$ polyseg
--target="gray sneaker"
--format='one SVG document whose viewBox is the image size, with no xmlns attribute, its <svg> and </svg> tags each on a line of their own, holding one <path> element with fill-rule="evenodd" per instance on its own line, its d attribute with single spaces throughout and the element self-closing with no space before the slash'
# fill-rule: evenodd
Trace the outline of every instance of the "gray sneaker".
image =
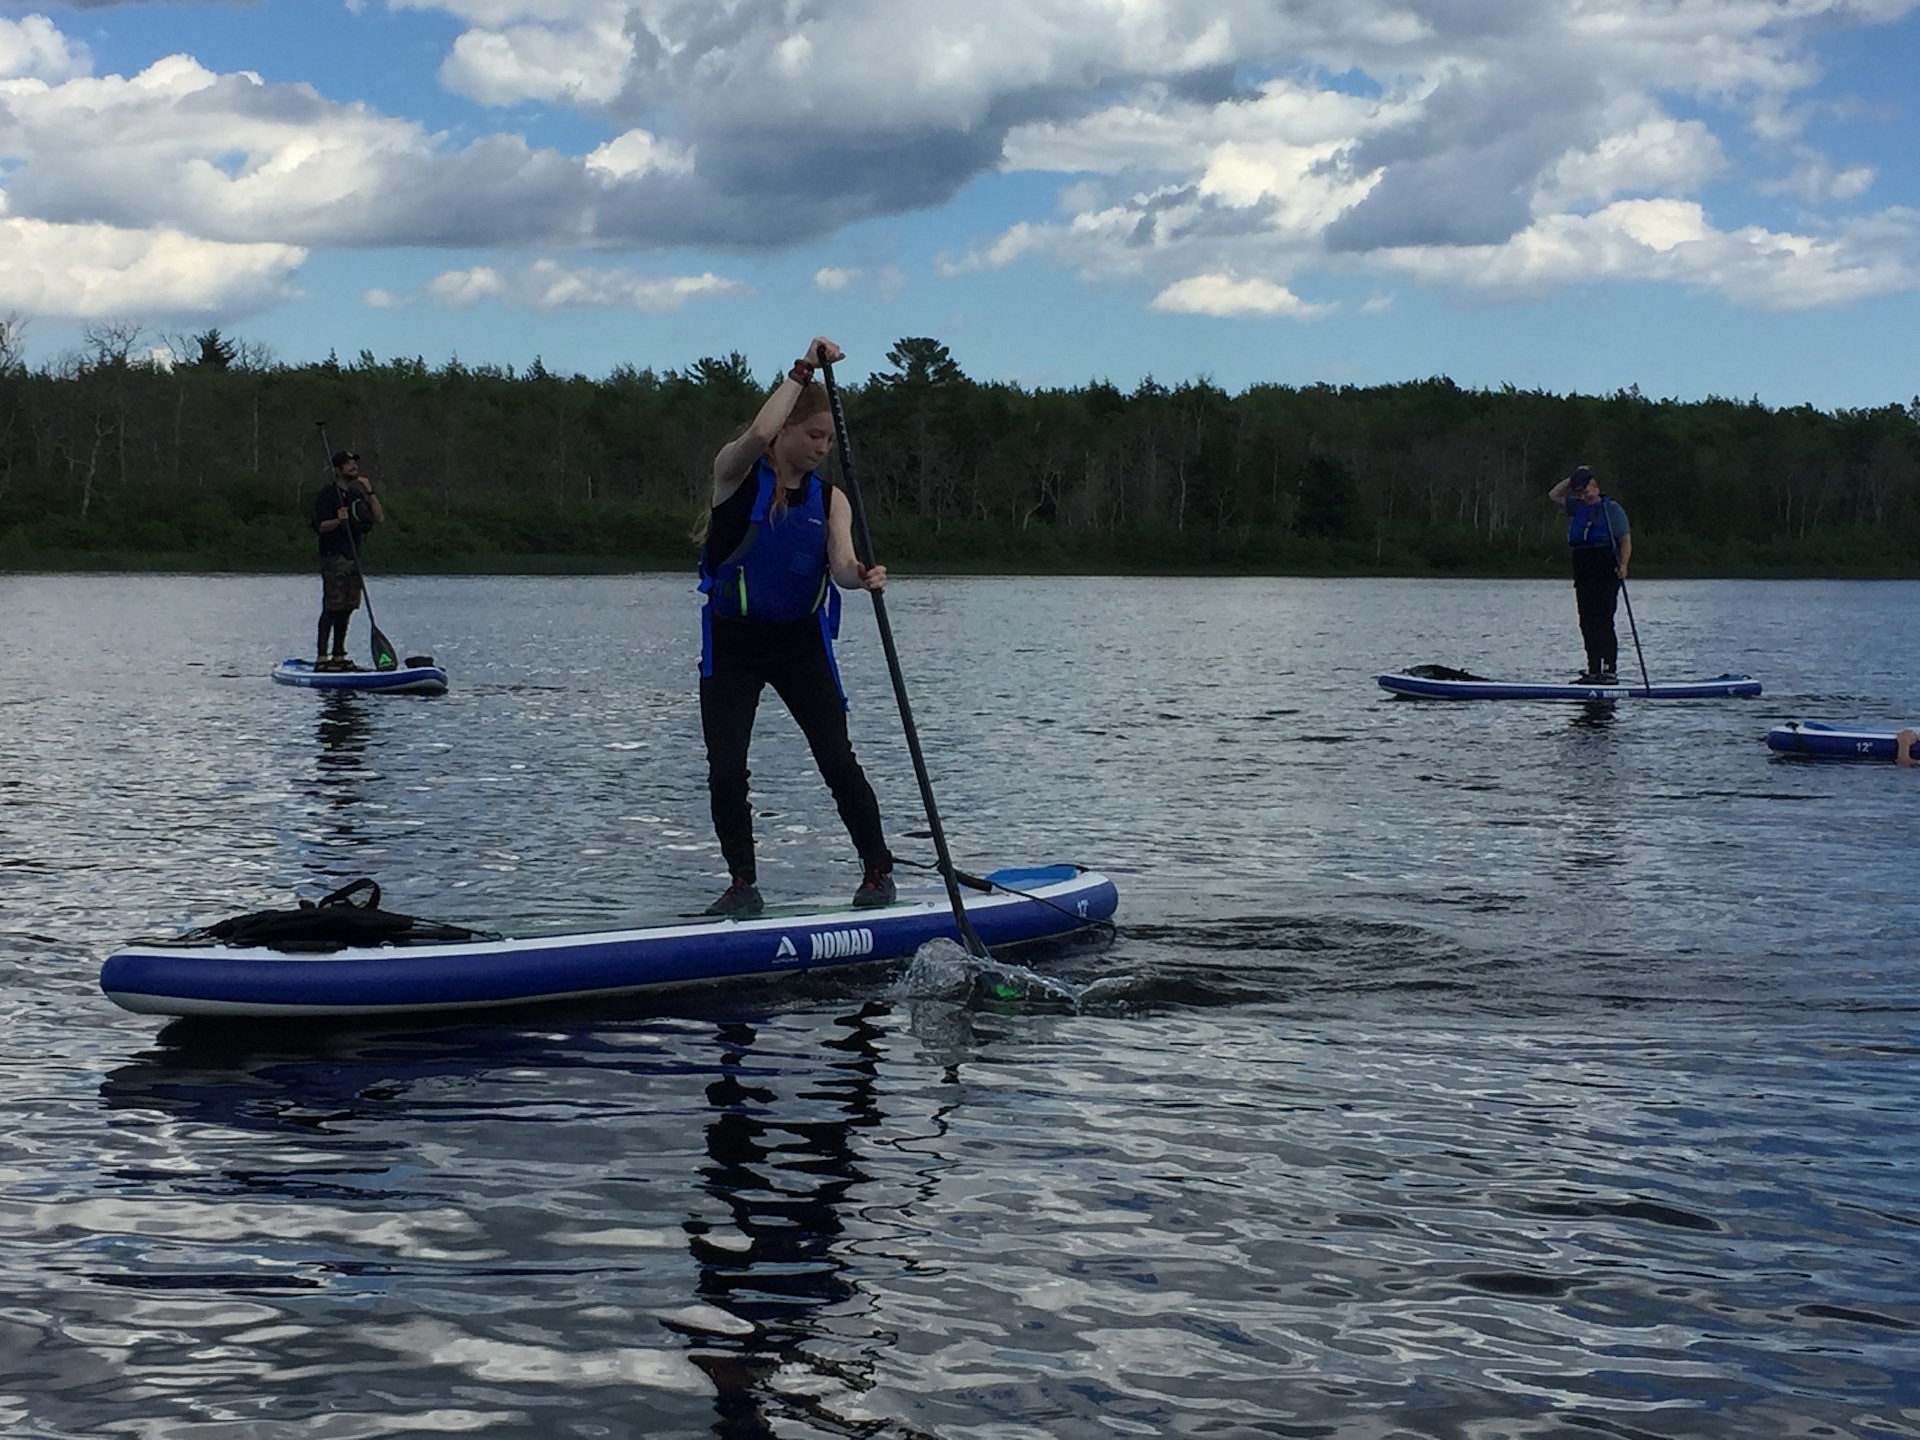
<svg viewBox="0 0 1920 1440">
<path fill-rule="evenodd" d="M 758 915 L 764 910 L 764 903 L 761 895 L 753 881 L 735 877 L 722 895 L 706 908 L 704 913 L 708 915 L 742 918 Z"/>
</svg>

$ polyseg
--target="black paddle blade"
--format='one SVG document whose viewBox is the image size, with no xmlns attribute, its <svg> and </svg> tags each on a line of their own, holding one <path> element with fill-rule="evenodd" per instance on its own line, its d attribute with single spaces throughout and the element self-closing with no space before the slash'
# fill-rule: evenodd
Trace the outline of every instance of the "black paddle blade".
<svg viewBox="0 0 1920 1440">
<path fill-rule="evenodd" d="M 374 666 L 377 671 L 392 671 L 397 669 L 399 665 L 396 648 L 385 634 L 376 627 L 372 627 L 372 651 Z"/>
</svg>

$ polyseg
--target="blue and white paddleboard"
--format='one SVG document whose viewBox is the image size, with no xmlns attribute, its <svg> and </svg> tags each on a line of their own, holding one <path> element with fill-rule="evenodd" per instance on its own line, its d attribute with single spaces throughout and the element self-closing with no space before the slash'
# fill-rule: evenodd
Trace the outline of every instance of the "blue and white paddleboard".
<svg viewBox="0 0 1920 1440">
<path fill-rule="evenodd" d="M 1784 754 L 1816 758 L 1891 761 L 1897 760 L 1898 732 L 1841 727 L 1810 720 L 1792 720 L 1768 730 L 1766 741 L 1771 750 Z"/>
<path fill-rule="evenodd" d="M 334 671 L 316 669 L 313 662 L 300 658 L 288 658 L 279 663 L 272 672 L 272 679 L 280 684 L 318 689 L 435 695 L 446 693 L 449 678 L 445 669 L 428 661 L 419 664 L 412 661 L 390 671 L 368 670 Z"/>
<path fill-rule="evenodd" d="M 930 885 L 902 892 L 894 904 L 866 910 L 843 904 L 769 912 L 750 919 L 694 918 L 610 932 L 344 946 L 322 952 L 182 941 L 131 944 L 105 960 L 99 982 L 107 997 L 130 1012 L 173 1016 L 352 1017 L 485 1008 L 626 995 L 661 987 L 744 977 L 763 977 L 908 957 L 927 941 L 958 936 L 945 888 Z M 966 916 L 990 949 L 1064 937 L 1111 920 L 1119 897 L 1108 877 L 1070 865 L 1001 869 L 985 877 L 995 889 L 965 899 Z"/>
<path fill-rule="evenodd" d="M 1673 700 L 1759 696 L 1762 692 L 1761 682 L 1744 675 L 1730 674 L 1693 681 L 1647 684 L 1630 682 L 1588 683 L 1520 682 L 1493 680 L 1438 666 L 1419 666 L 1410 671 L 1378 675 L 1377 684 L 1398 696 L 1455 700 L 1539 700 L 1584 702 L 1626 699 Z"/>
</svg>

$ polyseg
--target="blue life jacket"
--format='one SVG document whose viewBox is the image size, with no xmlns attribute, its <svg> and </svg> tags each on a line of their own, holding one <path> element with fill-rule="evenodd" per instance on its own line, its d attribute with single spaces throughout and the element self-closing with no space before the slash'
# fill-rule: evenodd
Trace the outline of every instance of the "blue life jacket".
<svg viewBox="0 0 1920 1440">
<path fill-rule="evenodd" d="M 776 517 L 772 509 L 779 478 L 769 460 L 760 458 L 752 482 L 757 486 L 746 533 L 734 551 L 709 569 L 703 558 L 698 589 L 707 597 L 702 616 L 702 675 L 712 674 L 712 627 L 715 619 L 789 623 L 817 615 L 838 688 L 839 675 L 832 644 L 839 634 L 840 596 L 832 580 L 827 557 L 827 487 L 815 471 L 805 476 L 803 498 Z"/>
<path fill-rule="evenodd" d="M 1621 506 L 1609 496 L 1602 495 L 1596 502 L 1585 503 L 1569 498 L 1565 501 L 1569 518 L 1568 544 L 1575 548 L 1598 547 L 1617 547 L 1618 540 L 1629 532 L 1627 518 Z"/>
</svg>

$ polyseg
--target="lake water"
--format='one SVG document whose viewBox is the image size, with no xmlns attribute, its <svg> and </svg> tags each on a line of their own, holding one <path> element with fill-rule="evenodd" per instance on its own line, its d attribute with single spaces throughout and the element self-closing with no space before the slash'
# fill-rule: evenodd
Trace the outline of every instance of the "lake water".
<svg viewBox="0 0 1920 1440">
<path fill-rule="evenodd" d="M 381 628 L 452 671 L 446 698 L 331 697 L 269 684 L 271 664 L 311 646 L 317 582 L 298 577 L 0 577 L 0 1017 L 0 1434 L 203 1440 L 348 1440 L 373 1436 L 1404 1437 L 1920 1436 L 1920 901 L 1920 772 L 1773 759 L 1761 737 L 1784 716 L 1890 724 L 1920 719 L 1911 584 L 1635 582 L 1631 600 L 1654 680 L 1751 672 L 1763 699 L 1600 708 L 1393 701 L 1372 675 L 1430 660 L 1498 676 L 1570 676 L 1582 661 L 1569 585 L 1537 582 L 901 578 L 889 602 L 951 843 L 962 866 L 1074 859 L 1113 874 L 1123 895 L 1114 943 L 980 976 L 952 958 L 602 1008 L 357 1030 L 183 1032 L 114 1009 L 95 986 L 112 947 L 376 876 L 394 909 L 492 928 L 593 927 L 700 907 L 724 882 L 707 823 L 693 684 L 695 601 L 685 577 L 375 579 Z M 851 891 L 855 862 L 793 727 L 770 701 L 754 749 L 764 891 L 779 901 Z M 856 738 L 903 856 L 932 858 L 871 618 L 853 602 L 843 649 Z"/>
</svg>

